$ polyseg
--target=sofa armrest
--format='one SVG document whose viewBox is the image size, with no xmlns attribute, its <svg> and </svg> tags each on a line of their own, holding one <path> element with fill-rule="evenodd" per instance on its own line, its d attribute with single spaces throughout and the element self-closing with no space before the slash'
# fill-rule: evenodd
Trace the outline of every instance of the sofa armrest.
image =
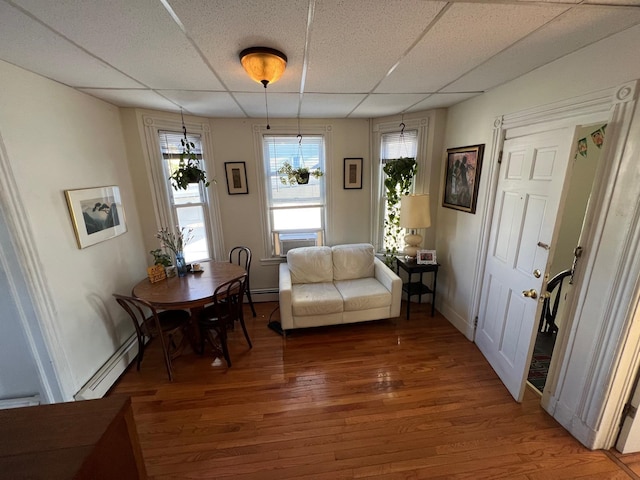
<svg viewBox="0 0 640 480">
<path fill-rule="evenodd" d="M 390 310 L 390 318 L 398 317 L 400 314 L 402 294 L 402 279 L 377 257 L 374 259 L 375 277 L 385 288 L 391 292 L 392 298 L 392 302 Z"/>
<path fill-rule="evenodd" d="M 280 320 L 282 329 L 285 330 L 293 328 L 292 299 L 292 285 L 291 274 L 287 262 L 279 264 L 279 298 Z"/>
</svg>

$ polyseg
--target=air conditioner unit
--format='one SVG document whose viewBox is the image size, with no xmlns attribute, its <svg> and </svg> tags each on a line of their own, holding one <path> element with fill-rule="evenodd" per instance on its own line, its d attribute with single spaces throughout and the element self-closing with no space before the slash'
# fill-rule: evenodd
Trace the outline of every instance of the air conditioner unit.
<svg viewBox="0 0 640 480">
<path fill-rule="evenodd" d="M 282 256 L 286 256 L 288 251 L 294 248 L 322 245 L 322 231 L 307 233 L 287 233 L 289 234 L 281 233 L 275 233 L 275 245 L 276 255 Z"/>
</svg>

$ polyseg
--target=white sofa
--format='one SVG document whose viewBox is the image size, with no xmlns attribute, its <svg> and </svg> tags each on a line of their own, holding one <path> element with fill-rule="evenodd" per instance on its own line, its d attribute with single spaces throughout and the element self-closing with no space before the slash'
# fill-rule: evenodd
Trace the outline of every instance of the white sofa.
<svg viewBox="0 0 640 480">
<path fill-rule="evenodd" d="M 375 257 L 373 245 L 369 244 L 347 244 L 330 247 L 326 246 L 294 248 L 287 253 L 287 262 L 280 264 L 279 277 L 279 297 L 281 326 L 284 331 L 292 329 L 357 322 L 396 317 L 400 315 L 402 288 L 402 280 L 379 259 Z"/>
</svg>

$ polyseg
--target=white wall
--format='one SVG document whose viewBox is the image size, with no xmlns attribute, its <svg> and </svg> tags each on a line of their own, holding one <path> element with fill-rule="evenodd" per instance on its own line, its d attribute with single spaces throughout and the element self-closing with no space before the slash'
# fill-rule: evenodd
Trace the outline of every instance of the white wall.
<svg viewBox="0 0 640 480">
<path fill-rule="evenodd" d="M 439 272 L 438 293 L 443 305 L 441 310 L 457 327 L 471 339 L 473 332 L 473 316 L 472 293 L 474 286 L 474 276 L 469 274 L 478 260 L 481 225 L 481 220 L 486 208 L 488 163 L 492 146 L 493 123 L 496 117 L 615 86 L 640 77 L 640 62 L 636 62 L 637 48 L 640 43 L 640 26 L 636 26 L 532 72 L 522 77 L 449 109 L 445 137 L 445 148 L 485 143 L 485 157 L 479 186 L 478 207 L 475 215 L 439 207 L 437 212 L 438 224 L 436 243 L 438 259 L 442 266 Z"/>
<path fill-rule="evenodd" d="M 218 182 L 208 188 L 217 192 L 222 225 L 213 226 L 222 230 L 224 251 L 228 252 L 235 245 L 246 245 L 252 250 L 251 285 L 253 291 L 276 289 L 278 285 L 277 263 L 260 261 L 268 257 L 263 240 L 269 234 L 263 230 L 261 195 L 258 186 L 258 170 L 261 166 L 261 152 L 256 149 L 254 138 L 254 126 L 264 126 L 265 122 L 259 119 L 200 118 L 189 116 L 184 121 L 198 123 L 209 122 L 213 151 L 207 167 Z M 366 119 L 324 119 L 306 120 L 299 122 L 302 128 L 318 125 L 329 125 L 331 129 L 331 148 L 327 151 L 325 180 L 328 184 L 328 244 L 368 242 L 370 237 L 371 185 L 370 179 L 371 159 L 369 148 L 370 122 Z M 144 134 L 141 130 L 142 115 L 146 114 L 180 121 L 180 114 L 142 110 L 123 109 L 122 115 L 125 126 L 125 135 L 140 212 L 145 212 L 142 225 L 146 251 L 159 247 L 155 235 L 157 228 L 149 185 L 150 178 L 145 164 L 146 160 L 140 139 Z M 224 162 L 246 162 L 248 195 L 228 195 L 227 190 Z M 363 157 L 363 188 L 359 190 L 343 190 L 343 162 L 345 157 Z M 296 119 L 271 119 L 271 128 L 289 127 L 289 132 L 295 134 L 298 128 Z M 149 264 L 153 258 L 148 255 L 146 260 Z M 253 300 L 261 301 L 260 297 L 254 295 Z"/>
<path fill-rule="evenodd" d="M 43 282 L 37 287 L 50 302 L 40 320 L 43 331 L 52 349 L 52 356 L 61 376 L 63 396 L 68 401 L 125 341 L 134 330 L 110 295 L 117 291 L 128 293 L 135 282 L 146 275 L 146 261 L 126 155 L 118 108 L 6 63 L 0 61 L 0 133 L 3 139 L 7 160 L 16 182 L 16 198 L 10 199 L 24 207 L 31 238 L 20 239 L 33 247 L 37 277 Z M 128 228 L 125 234 L 82 250 L 78 249 L 63 190 L 101 186 L 116 185 L 120 187 Z"/>
</svg>

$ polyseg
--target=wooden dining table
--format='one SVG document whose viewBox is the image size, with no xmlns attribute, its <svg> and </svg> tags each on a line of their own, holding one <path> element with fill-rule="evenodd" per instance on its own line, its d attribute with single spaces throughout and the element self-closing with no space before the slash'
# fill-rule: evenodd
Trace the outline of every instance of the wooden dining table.
<svg viewBox="0 0 640 480">
<path fill-rule="evenodd" d="M 212 302 L 216 288 L 225 283 L 246 274 L 246 270 L 239 265 L 227 262 L 202 262 L 202 272 L 190 272 L 184 277 L 173 277 L 153 283 L 146 277 L 134 286 L 132 292 L 133 296 L 143 299 L 159 309 L 199 309 Z"/>
<path fill-rule="evenodd" d="M 189 309 L 191 313 L 191 334 L 189 340 L 195 352 L 199 349 L 199 332 L 197 326 L 197 319 L 204 306 L 213 303 L 216 289 L 227 282 L 240 277 L 247 273 L 244 268 L 236 264 L 228 262 L 211 262 L 201 262 L 201 272 L 191 272 L 183 277 L 176 276 L 153 283 L 147 278 L 140 281 L 132 288 L 132 295 L 146 301 L 158 309 L 164 310 L 179 309 Z"/>
</svg>

